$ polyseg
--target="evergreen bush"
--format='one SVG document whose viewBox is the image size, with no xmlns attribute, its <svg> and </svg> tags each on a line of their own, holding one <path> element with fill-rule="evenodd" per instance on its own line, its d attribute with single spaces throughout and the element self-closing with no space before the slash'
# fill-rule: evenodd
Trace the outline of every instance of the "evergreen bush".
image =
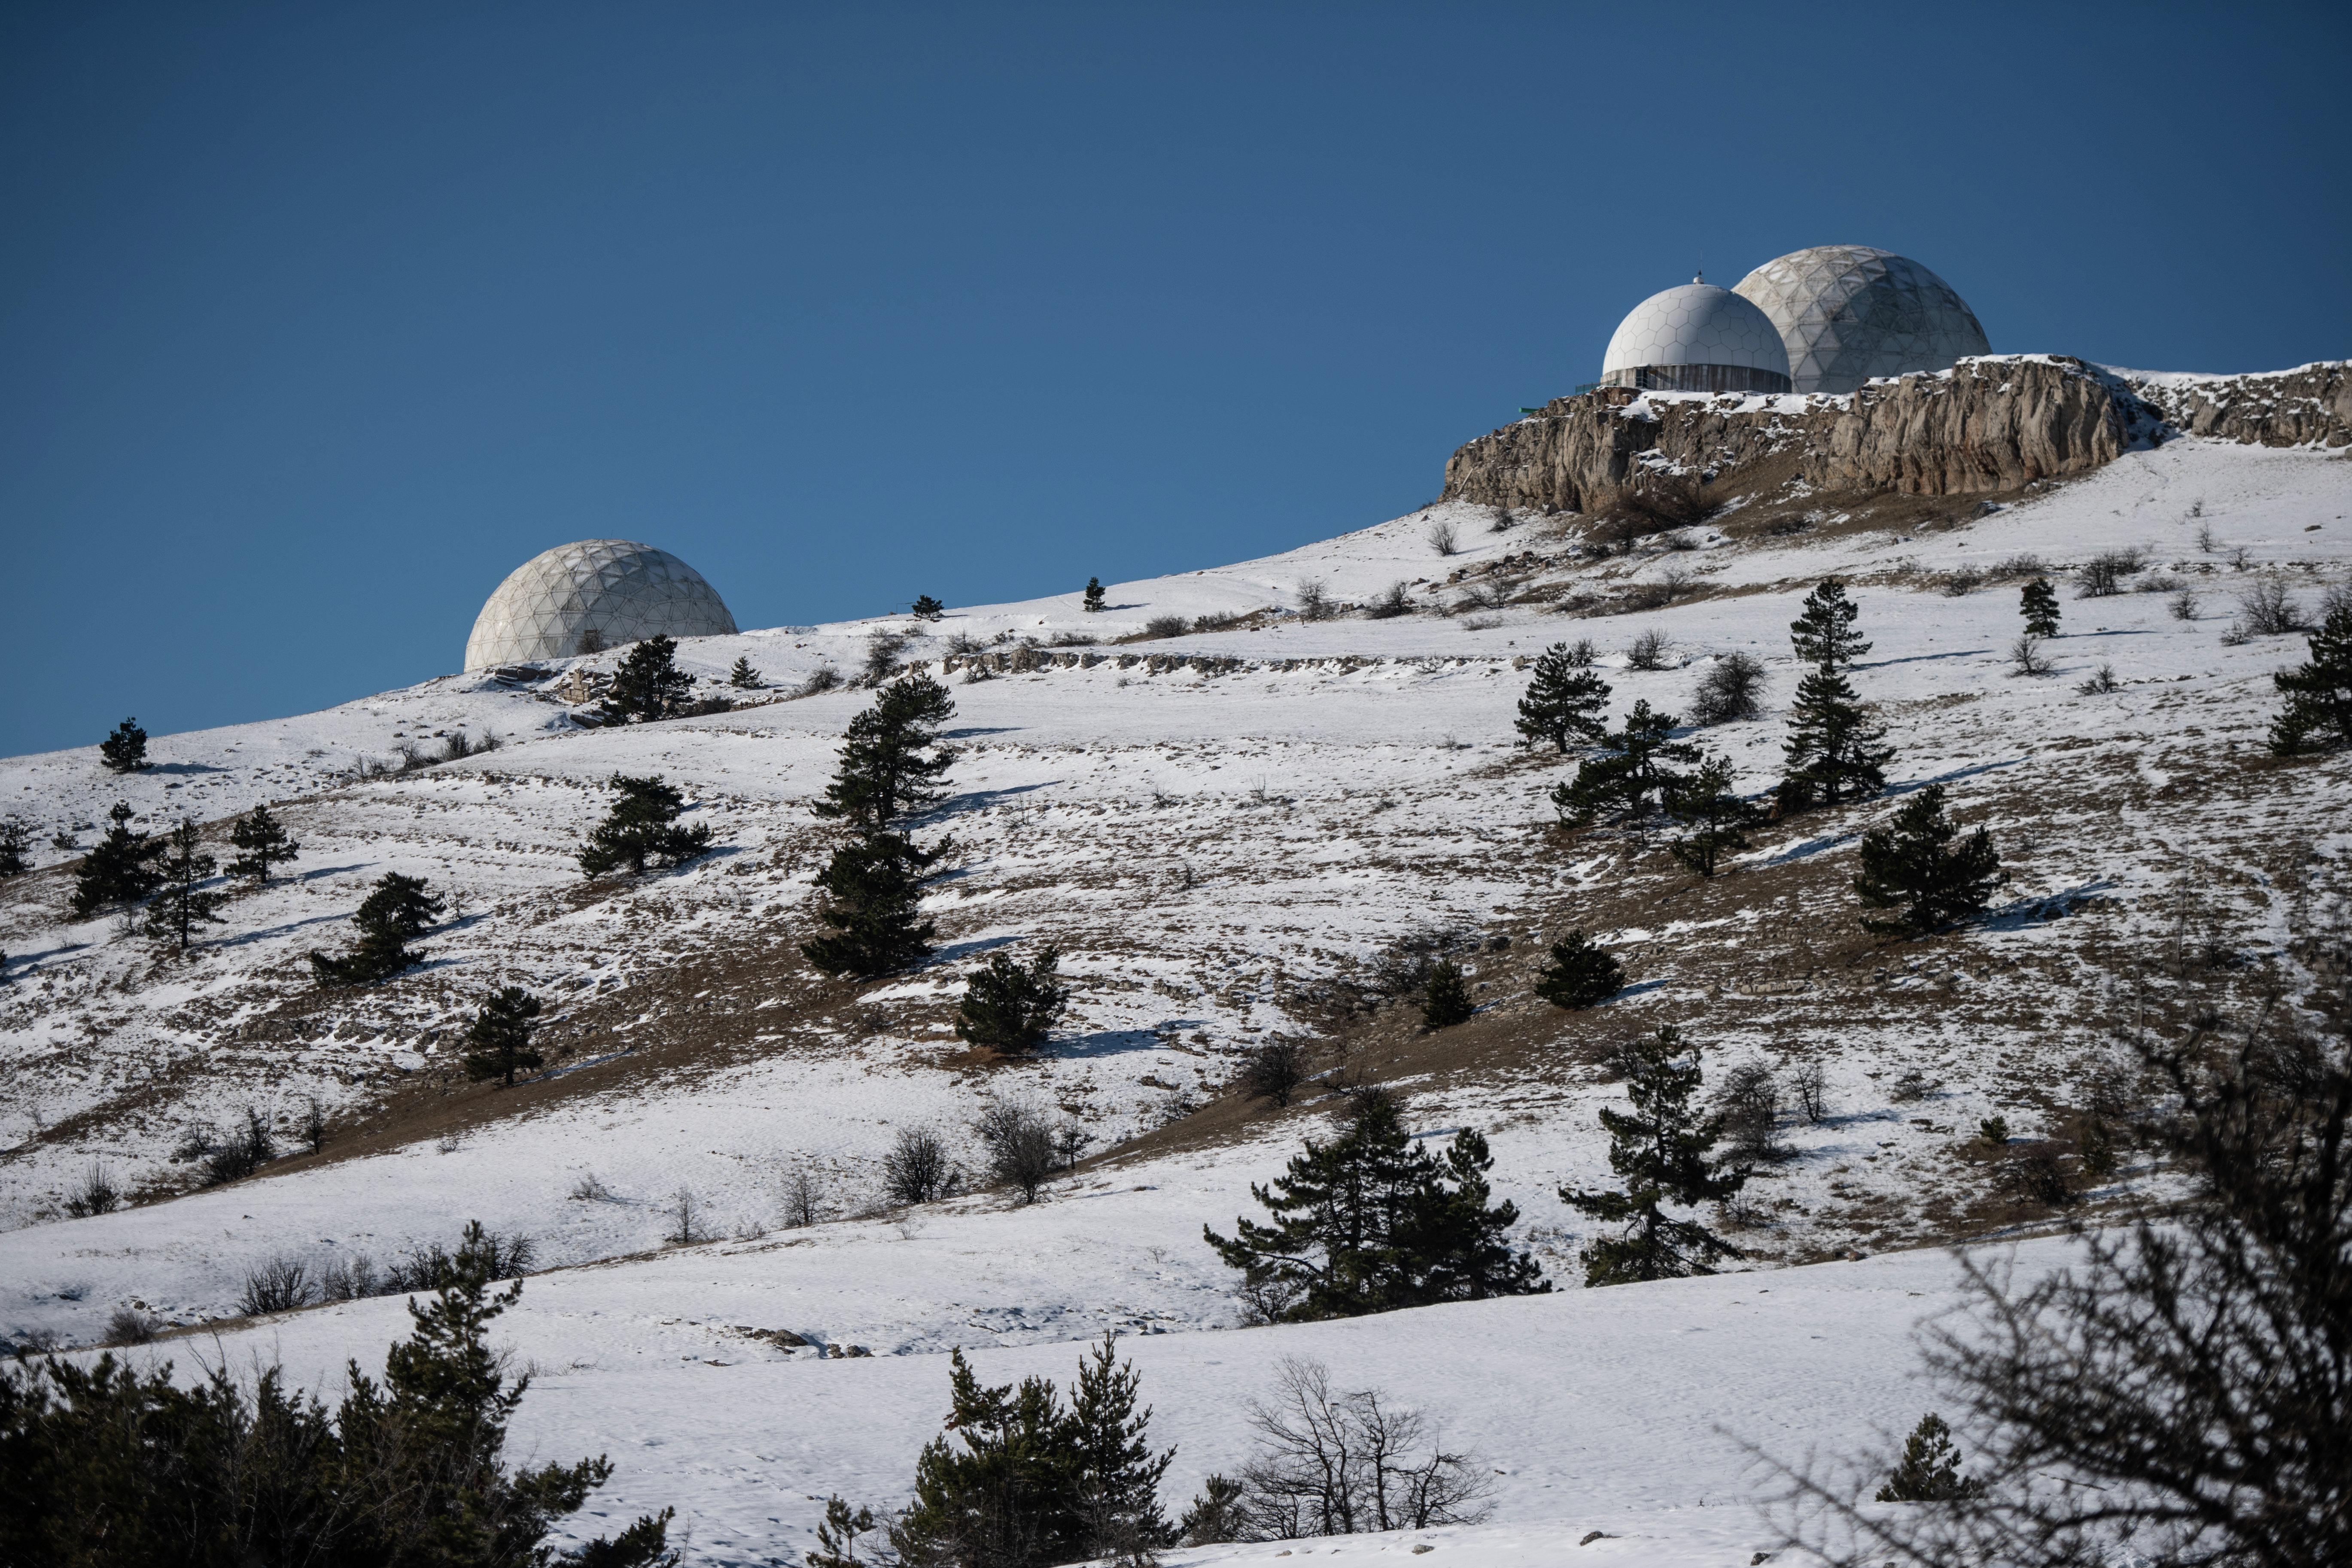
<svg viewBox="0 0 2352 1568">
<path fill-rule="evenodd" d="M 878 834 L 838 846 L 815 884 L 829 900 L 817 913 L 833 932 L 803 943 L 802 952 L 814 966 L 830 974 L 873 978 L 903 971 L 927 956 L 937 925 L 920 916 L 919 903 L 924 874 L 941 852 L 922 850 L 903 836 Z"/>
<path fill-rule="evenodd" d="M 445 908 L 445 900 L 426 893 L 427 879 L 386 872 L 352 918 L 361 935 L 357 947 L 346 957 L 332 958 L 313 951 L 308 955 L 319 983 L 329 986 L 370 984 L 394 976 L 422 962 L 424 956 L 405 945 L 432 926 Z"/>
<path fill-rule="evenodd" d="M 1761 710 L 1761 696 L 1767 681 L 1767 671 L 1761 660 L 1743 651 L 1735 651 L 1717 658 L 1701 678 L 1693 695 L 1689 716 L 1694 725 L 1707 726 L 1757 718 Z"/>
<path fill-rule="evenodd" d="M 517 1071 L 537 1071 L 542 1065 L 542 1055 L 530 1047 L 531 1022 L 541 1011 L 541 1003 L 521 987 L 510 985 L 503 987 L 484 1005 L 467 1031 L 466 1043 L 472 1047 L 462 1059 L 469 1080 L 500 1078 L 503 1086 L 512 1086 Z"/>
<path fill-rule="evenodd" d="M 166 851 L 167 844 L 129 828 L 134 814 L 126 803 L 118 802 L 108 814 L 111 826 L 100 840 L 84 857 L 77 871 L 76 885 L 69 906 L 76 920 L 87 921 L 109 910 L 125 907 L 146 899 L 163 884 L 163 874 L 153 864 Z"/>
<path fill-rule="evenodd" d="M 149 765 L 145 757 L 147 732 L 137 725 L 135 718 L 126 718 L 100 745 L 100 762 L 110 771 L 119 773 L 128 773 L 142 770 Z"/>
<path fill-rule="evenodd" d="M 153 866 L 160 878 L 158 889 L 147 907 L 146 931 L 150 935 L 173 941 L 184 953 L 189 946 L 194 929 L 205 923 L 226 923 L 217 910 L 226 896 L 200 886 L 213 876 L 217 867 L 215 858 L 202 850 L 201 834 L 192 820 L 184 819 L 164 837 L 165 850 Z"/>
<path fill-rule="evenodd" d="M 1097 577 L 1090 577 L 1082 595 L 1082 607 L 1086 613 L 1101 613 L 1106 607 L 1107 593 Z"/>
<path fill-rule="evenodd" d="M 1723 855 L 1748 848 L 1749 841 L 1743 831 L 1759 818 L 1759 811 L 1732 792 L 1734 771 L 1728 758 L 1717 754 L 1706 760 L 1694 773 L 1677 781 L 1664 795 L 1667 814 L 1686 831 L 1668 847 L 1675 859 L 1704 879 L 1717 875 Z"/>
<path fill-rule="evenodd" d="M 677 822 L 686 807 L 682 793 L 657 776 L 632 777 L 615 773 L 608 783 L 621 795 L 604 821 L 592 829 L 576 858 L 585 875 L 593 877 L 624 865 L 634 874 L 642 875 L 653 860 L 675 867 L 707 851 L 713 834 L 708 824 L 682 826 Z"/>
<path fill-rule="evenodd" d="M 1204 1237 L 1229 1267 L 1243 1271 L 1245 1290 L 1283 1301 L 1278 1315 L 1291 1321 L 1348 1317 L 1445 1301 L 1549 1291 L 1535 1261 L 1511 1250 L 1507 1238 L 1518 1213 L 1509 1202 L 1489 1207 L 1491 1158 L 1483 1136 L 1466 1129 L 1456 1134 L 1442 1163 L 1408 1136 L 1396 1099 L 1378 1090 L 1356 1095 L 1343 1133 L 1328 1144 L 1310 1141 L 1270 1187 L 1252 1185 L 1252 1195 L 1273 1217 L 1267 1226 L 1241 1216 L 1230 1241 L 1204 1226 Z"/>
<path fill-rule="evenodd" d="M 1979 826 L 1965 839 L 1945 811 L 1945 791 L 1941 784 L 1927 785 L 1897 812 L 1888 826 L 1864 833 L 1860 847 L 1861 870 L 1853 879 L 1854 889 L 1866 908 L 1899 910 L 1893 920 L 1863 919 L 1865 929 L 1887 934 L 1912 934 L 1942 929 L 1986 908 L 1995 889 L 2007 879 L 1985 828 Z"/>
<path fill-rule="evenodd" d="M 1527 692 L 1519 699 L 1515 724 L 1524 747 L 1549 742 L 1564 755 L 1571 745 L 1599 744 L 1606 732 L 1605 714 L 1612 689 L 1591 671 L 1589 656 L 1580 663 L 1567 643 L 1556 643 L 1536 659 Z"/>
<path fill-rule="evenodd" d="M 1538 995 L 1559 1007 L 1571 1010 L 1590 1007 L 1621 991 L 1625 984 L 1622 969 L 1612 956 L 1589 939 L 1580 928 L 1551 946 L 1549 961 L 1539 973 L 1535 988 Z"/>
<path fill-rule="evenodd" d="M 13 816 L 0 821 L 0 879 L 21 875 L 31 868 L 26 854 L 30 847 L 29 835 L 22 823 Z"/>
<path fill-rule="evenodd" d="M 2269 742 L 2273 752 L 2283 756 L 2336 747 L 2352 747 L 2352 605 L 2338 597 L 2329 609 L 2322 626 L 2309 637 L 2310 658 L 2296 670 L 2274 674 L 2273 684 L 2284 700 L 2284 707 L 2273 724 Z"/>
<path fill-rule="evenodd" d="M 1638 700 L 1619 731 L 1601 736 L 1599 754 L 1580 762 L 1575 779 L 1556 786 L 1549 796 L 1563 822 L 1579 826 L 1590 826 L 1608 813 L 1638 825 L 1650 814 L 1655 802 L 1681 784 L 1683 776 L 1672 765 L 1696 760 L 1697 747 L 1670 739 L 1678 720 L 1675 714 L 1653 712 L 1645 700 Z"/>
<path fill-rule="evenodd" d="M 600 711 L 608 722 L 648 721 L 667 717 L 683 700 L 692 685 L 692 677 L 675 667 L 676 644 L 670 637 L 658 635 L 636 643 L 619 662 L 612 685 L 600 703 Z"/>
<path fill-rule="evenodd" d="M 1026 968 L 1002 952 L 991 955 L 987 967 L 971 973 L 953 1026 L 958 1038 L 1006 1054 L 1025 1053 L 1043 1044 L 1067 1005 L 1069 989 L 1055 983 L 1059 949 L 1047 942 Z"/>
<path fill-rule="evenodd" d="M 1947 1502 L 1974 1498 L 1981 1494 L 1981 1483 L 1960 1473 L 1958 1455 L 1948 1426 L 1934 1413 L 1925 1415 L 1906 1440 L 1901 1461 L 1874 1496 L 1879 1502 Z"/>
<path fill-rule="evenodd" d="M 1461 968 L 1450 960 L 1440 959 L 1431 965 L 1420 1005 L 1427 1029 L 1443 1028 L 1466 1021 L 1475 1015 L 1475 1007 Z"/>
<path fill-rule="evenodd" d="M 955 715 L 955 705 L 946 688 L 928 675 L 917 674 L 898 679 L 883 689 L 873 706 L 855 717 L 845 735 L 835 775 L 812 810 L 821 818 L 842 821 L 861 833 L 885 832 L 905 816 L 940 798 L 936 784 L 953 763 L 955 752 L 939 743 L 940 729 Z"/>
<path fill-rule="evenodd" d="M 2045 577 L 2036 577 L 2022 588 L 2021 599 L 2021 612 L 2023 617 L 2026 636 L 2045 638 L 2058 636 L 2061 617 L 2060 604 L 2053 586 Z"/>
<path fill-rule="evenodd" d="M 929 621 L 937 621 L 942 617 L 946 607 L 942 602 L 930 595 L 918 595 L 910 607 L 910 614 L 916 618 Z"/>
<path fill-rule="evenodd" d="M 746 655 L 738 658 L 730 668 L 729 676 L 730 685 L 740 689 L 754 689 L 764 686 L 764 681 L 759 671 L 752 667 Z"/>
<path fill-rule="evenodd" d="M 231 875 L 247 877 L 257 882 L 268 883 L 271 863 L 289 861 L 299 850 L 300 845 L 290 838 L 264 803 L 257 805 L 233 824 L 229 836 L 232 845 L 244 853 L 230 861 L 228 870 Z"/>
</svg>

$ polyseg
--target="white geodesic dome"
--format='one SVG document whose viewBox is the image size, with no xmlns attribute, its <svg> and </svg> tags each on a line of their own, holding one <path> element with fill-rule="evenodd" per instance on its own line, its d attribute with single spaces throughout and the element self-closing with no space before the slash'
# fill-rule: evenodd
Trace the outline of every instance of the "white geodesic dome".
<svg viewBox="0 0 2352 1568">
<path fill-rule="evenodd" d="M 1607 384 L 1696 391 L 1788 391 L 1788 360 L 1779 331 L 1762 310 L 1733 291 L 1696 281 L 1651 296 L 1629 313 L 1612 335 L 1603 358 L 1602 382 Z"/>
<path fill-rule="evenodd" d="M 1890 252 L 1864 246 L 1829 246 L 1806 249 L 1773 259 L 1751 272 L 1734 290 L 1769 316 L 1784 342 L 1795 391 L 1845 395 L 1870 379 L 1948 369 L 1959 358 L 1990 353 L 1985 332 L 1969 307 L 1947 283 L 1923 265 Z"/>
<path fill-rule="evenodd" d="M 499 584 L 478 616 L 466 647 L 466 669 L 571 657 L 583 652 L 582 640 L 593 629 L 606 648 L 657 636 L 678 637 L 734 634 L 739 628 L 714 588 L 687 563 L 664 551 L 628 541 L 589 540 L 550 549 L 519 567 Z"/>
</svg>

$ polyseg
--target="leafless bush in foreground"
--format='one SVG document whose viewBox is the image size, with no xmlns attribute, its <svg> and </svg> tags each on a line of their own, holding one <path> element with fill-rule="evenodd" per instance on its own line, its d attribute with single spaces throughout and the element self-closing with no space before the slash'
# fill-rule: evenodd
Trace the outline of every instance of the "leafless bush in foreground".
<svg viewBox="0 0 2352 1568">
<path fill-rule="evenodd" d="M 2286 635 L 2307 629 L 2302 611 L 2282 583 L 2267 580 L 2255 583 L 2239 597 L 2243 626 L 2249 633 L 2258 636 Z"/>
<path fill-rule="evenodd" d="M 902 1129 L 883 1161 L 884 1189 L 890 1201 L 903 1205 L 924 1204 L 952 1194 L 959 1184 L 960 1174 L 942 1140 L 929 1129 Z"/>
<path fill-rule="evenodd" d="M 258 1263 L 247 1271 L 239 1300 L 240 1312 L 248 1317 L 293 1310 L 310 1303 L 316 1293 L 306 1265 L 299 1258 L 282 1256 Z"/>
<path fill-rule="evenodd" d="M 1671 640 L 1662 630 L 1652 628 L 1638 634 L 1628 650 L 1628 668 L 1651 672 L 1667 668 L 1667 655 L 1672 646 Z"/>
<path fill-rule="evenodd" d="M 1239 1471 L 1241 1534 L 1249 1539 L 1280 1540 L 1475 1523 L 1486 1518 L 1493 1483 L 1475 1455 L 1446 1451 L 1423 1412 L 1391 1405 L 1378 1390 L 1334 1390 L 1327 1367 L 1311 1361 L 1286 1357 L 1279 1365 L 1274 1397 L 1249 1405 L 1249 1425 L 1260 1445 Z"/>
<path fill-rule="evenodd" d="M 1442 521 L 1432 523 L 1424 536 L 1434 552 L 1442 557 L 1450 557 L 1459 552 L 1457 530 L 1455 524 L 1450 521 Z"/>
</svg>

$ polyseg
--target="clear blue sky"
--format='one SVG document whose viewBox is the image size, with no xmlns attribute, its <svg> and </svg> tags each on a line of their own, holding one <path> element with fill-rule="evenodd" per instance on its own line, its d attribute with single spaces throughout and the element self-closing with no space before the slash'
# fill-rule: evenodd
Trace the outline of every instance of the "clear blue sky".
<svg viewBox="0 0 2352 1568">
<path fill-rule="evenodd" d="M 1925 261 L 1972 302 L 1997 351 L 2058 351 L 2134 366 L 2235 372 L 2352 354 L 2352 183 L 2346 159 L 2352 6 L 2332 5 L 1024 5 L 16 4 L 0 10 L 0 518 L 9 584 L 0 752 L 92 742 L 126 712 L 159 733 L 299 710 L 455 669 L 480 601 L 521 560 L 575 537 L 635 537 L 674 551 L 711 578 L 747 627 L 880 613 L 923 593 L 974 603 L 1241 559 L 1373 522 L 1431 497 L 1453 447 L 1592 375 L 1622 311 L 1701 267 L 1717 282 L 1803 245 L 1868 242 Z"/>
</svg>

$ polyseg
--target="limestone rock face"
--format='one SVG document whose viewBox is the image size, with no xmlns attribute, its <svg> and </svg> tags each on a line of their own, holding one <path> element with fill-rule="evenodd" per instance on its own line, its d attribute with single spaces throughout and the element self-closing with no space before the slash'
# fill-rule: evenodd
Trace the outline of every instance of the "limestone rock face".
<svg viewBox="0 0 2352 1568">
<path fill-rule="evenodd" d="M 2352 441 L 2352 384 L 2344 363 L 2310 366 L 2275 375 L 2227 378 L 2127 378 L 2064 356 L 1992 356 L 1963 360 L 1949 372 L 1871 384 L 1849 396 L 1774 399 L 1763 411 L 1739 412 L 1744 397 L 1648 397 L 1617 387 L 1555 400 L 1539 413 L 1465 444 L 1448 460 L 1443 499 L 1581 511 L 1632 478 L 1642 462 L 1664 458 L 1684 471 L 1727 472 L 1773 458 L 1815 490 L 1944 495 L 1997 493 L 2096 468 L 2140 442 L 2183 432 L 2260 444 L 2341 446 Z"/>
</svg>

